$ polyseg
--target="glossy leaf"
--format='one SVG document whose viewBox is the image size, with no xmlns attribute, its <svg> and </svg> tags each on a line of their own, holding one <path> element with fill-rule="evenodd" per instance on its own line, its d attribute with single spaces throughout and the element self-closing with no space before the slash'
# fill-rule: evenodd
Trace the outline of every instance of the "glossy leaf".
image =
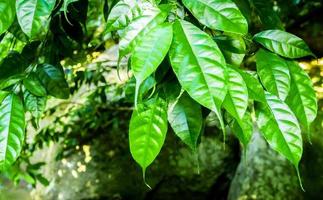
<svg viewBox="0 0 323 200">
<path fill-rule="evenodd" d="M 33 94 L 37 96 L 46 96 L 47 93 L 46 90 L 39 79 L 37 74 L 33 72 L 32 73 L 31 72 L 27 78 L 23 80 L 23 85 L 24 83 L 25 88 Z"/>
<path fill-rule="evenodd" d="M 45 32 L 49 21 L 49 17 L 53 8 L 54 8 L 56 0 L 19 0 L 16 4 L 16 10 L 18 21 L 24 33 L 28 36 L 33 39 L 38 37 Z"/>
<path fill-rule="evenodd" d="M 267 105 L 261 104 L 257 110 L 256 108 L 257 122 L 258 126 L 260 129 L 260 131 L 272 148 L 278 152 L 294 164 L 295 167 L 298 168 L 298 164 L 301 158 L 303 150 L 302 143 L 302 138 L 300 128 L 297 120 L 295 116 L 288 106 L 281 100 L 277 97 L 267 92 L 266 94 Z"/>
<path fill-rule="evenodd" d="M 289 58 L 298 58 L 306 56 L 313 55 L 313 54 L 305 42 L 300 38 L 294 35 L 284 31 L 278 30 L 267 30 L 256 34 L 253 39 L 267 49 L 281 56 Z"/>
<path fill-rule="evenodd" d="M 31 93 L 27 91 L 25 91 L 24 94 L 24 102 L 26 110 L 30 112 L 32 116 L 36 118 L 36 120 L 37 124 L 43 113 L 45 109 L 46 105 L 47 97 L 42 97 L 36 96 Z"/>
<path fill-rule="evenodd" d="M 245 114 L 248 104 L 248 90 L 246 85 L 242 77 L 238 72 L 231 68 L 227 68 L 228 78 L 227 82 L 228 90 L 227 94 L 223 103 L 223 107 L 239 122 L 240 122 Z"/>
<path fill-rule="evenodd" d="M 235 4 L 235 3 L 230 0 L 182 0 L 183 3 L 201 23 L 208 27 L 212 29 L 239 34 L 243 35 L 247 33 L 248 29 L 248 23 Z"/>
<path fill-rule="evenodd" d="M 286 100 L 287 103 L 298 119 L 300 123 L 306 130 L 308 133 L 311 122 L 313 122 L 317 114 L 318 107 L 315 92 L 313 88 L 311 80 L 307 74 L 300 67 L 296 62 L 292 61 L 287 61 L 291 76 L 291 84 L 290 91 Z"/>
<path fill-rule="evenodd" d="M 274 6 L 272 2 L 273 1 L 263 0 L 250 0 L 250 2 L 254 9 L 258 15 L 262 24 L 265 29 L 277 29 L 284 30 L 283 24 L 280 19 L 278 15 L 274 9 L 273 10 Z"/>
<path fill-rule="evenodd" d="M 187 93 L 183 93 L 178 100 L 169 104 L 168 113 L 168 120 L 172 128 L 177 136 L 194 151 L 196 151 L 197 143 L 202 127 L 203 122 L 202 119 L 202 114 L 200 105 L 192 99 Z"/>
<path fill-rule="evenodd" d="M 183 89 L 197 102 L 215 112 L 221 123 L 221 126 L 224 131 L 224 126 L 221 113 L 221 106 L 225 97 L 227 92 L 226 79 L 226 68 L 224 58 L 216 43 L 205 33 L 190 23 L 182 20 L 181 21 L 177 20 L 173 25 L 173 30 L 174 34 L 172 43 L 169 54 L 172 67 Z"/>
<path fill-rule="evenodd" d="M 246 149 L 246 148 L 252 137 L 253 131 L 253 125 L 251 116 L 250 112 L 247 111 L 240 122 L 239 123 L 236 119 L 234 122 L 232 126 L 232 130 L 234 134 L 236 136 Z"/>
<path fill-rule="evenodd" d="M 46 89 L 49 95 L 51 95 L 57 98 L 66 99 L 69 97 L 69 88 L 67 83 L 64 77 L 64 73 L 61 70 L 54 66 L 49 64 L 42 64 L 37 66 L 37 72 L 36 72 L 42 84 Z"/>
<path fill-rule="evenodd" d="M 5 98 L 0 105 L 0 169 L 5 169 L 11 166 L 16 160 L 19 156 L 21 151 L 25 136 L 25 122 L 24 109 L 22 103 L 20 99 L 17 95 L 12 93 Z"/>
<path fill-rule="evenodd" d="M 15 18 L 15 1 L 13 0 L 0 0 L 0 35 L 6 31 L 10 26 L 13 22 Z"/>
<path fill-rule="evenodd" d="M 274 94 L 280 98 L 280 99 L 285 100 L 288 94 L 290 87 L 290 76 L 288 67 L 285 60 L 275 54 L 262 49 L 260 49 L 256 54 L 256 56 L 257 72 L 264 86 L 270 93 Z"/>
<path fill-rule="evenodd" d="M 143 171 L 143 175 L 145 176 L 145 171 L 148 166 L 153 162 L 159 153 L 164 143 L 167 131 L 168 124 L 167 123 L 167 106 L 166 102 L 162 99 L 157 97 L 150 100 L 144 103 L 138 104 L 132 115 L 130 122 L 129 135 L 130 149 L 132 156 L 136 162 L 140 165 Z"/>
<path fill-rule="evenodd" d="M 108 17 L 107 24 L 107 32 L 119 30 L 125 28 L 134 18 L 139 16 L 141 11 L 136 2 L 132 0 L 121 0 L 113 7 Z"/>
<path fill-rule="evenodd" d="M 119 60 L 126 55 L 131 52 L 132 52 L 137 43 L 142 39 L 144 35 L 148 33 L 151 29 L 164 22 L 167 16 L 167 12 L 165 12 L 157 8 L 152 6 L 153 7 L 149 7 L 143 11 L 142 15 L 134 20 L 125 28 L 124 33 L 121 37 L 121 39 L 119 45 Z"/>
<path fill-rule="evenodd" d="M 5 91 L 0 91 L 0 106 L 2 102 L 7 96 L 8 96 L 9 92 Z"/>
<path fill-rule="evenodd" d="M 244 41 L 242 37 L 233 35 L 228 36 L 226 35 L 219 35 L 221 36 L 216 36 L 213 38 L 216 42 L 221 50 L 224 56 L 227 63 L 239 66 L 243 60 L 246 50 L 246 46 Z"/>
<path fill-rule="evenodd" d="M 232 65 L 227 65 L 230 67 L 234 69 L 238 72 L 239 72 L 247 86 L 248 90 L 248 95 L 249 99 L 255 100 L 259 102 L 266 103 L 264 90 L 258 79 L 248 72 L 240 69 L 240 68 L 237 67 Z"/>
<path fill-rule="evenodd" d="M 156 27 L 146 34 L 142 40 L 138 42 L 135 48 L 131 58 L 131 67 L 133 72 L 136 79 L 136 88 L 135 105 L 137 104 L 137 100 L 140 86 L 144 80 L 148 78 L 157 68 L 161 63 L 166 55 L 170 47 L 172 40 L 172 24 L 161 24 Z"/>
</svg>

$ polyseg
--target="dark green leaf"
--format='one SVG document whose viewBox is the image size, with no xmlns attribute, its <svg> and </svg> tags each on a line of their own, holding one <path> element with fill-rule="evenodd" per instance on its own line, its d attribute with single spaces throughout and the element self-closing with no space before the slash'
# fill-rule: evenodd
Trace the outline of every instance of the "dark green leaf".
<svg viewBox="0 0 323 200">
<path fill-rule="evenodd" d="M 24 111 L 22 103 L 20 99 L 17 95 L 12 93 L 5 98 L 2 102 L 0 106 L 0 169 L 2 170 L 7 168 L 11 166 L 16 160 L 19 156 L 21 151 L 25 136 L 25 120 Z"/>
<path fill-rule="evenodd" d="M 26 110 L 30 112 L 31 114 L 36 120 L 37 128 L 39 123 L 38 122 L 40 118 L 41 118 L 46 106 L 47 97 L 42 97 L 36 96 L 27 91 L 25 91 L 24 94 L 24 102 Z"/>
<path fill-rule="evenodd" d="M 261 81 L 266 89 L 271 93 L 274 94 L 284 101 L 287 96 L 290 88 L 290 76 L 289 72 L 288 67 L 285 60 L 275 54 L 262 49 L 260 49 L 256 54 L 256 56 L 257 72 L 259 76 Z"/>
<path fill-rule="evenodd" d="M 0 65 L 0 83 L 2 83 L 2 82 L 10 77 L 14 76 L 18 76 L 24 73 L 25 69 L 28 67 L 28 63 L 24 59 L 18 52 L 12 51 L 3 59 Z"/>
<path fill-rule="evenodd" d="M 248 31 L 248 24 L 246 20 L 237 7 L 231 0 L 183 0 L 183 3 L 201 23 L 212 29 L 239 34 L 245 35 Z"/>
<path fill-rule="evenodd" d="M 64 74 L 61 70 L 54 66 L 49 64 L 42 64 L 37 66 L 37 70 L 36 72 L 40 80 L 45 87 L 49 95 L 51 95 L 57 98 L 66 99 L 69 97 L 69 88 L 64 76 Z"/>
<path fill-rule="evenodd" d="M 314 55 L 313 54 L 305 42 L 300 38 L 294 35 L 284 31 L 278 30 L 267 30 L 256 34 L 253 39 L 260 44 L 271 51 L 281 56 L 289 58 L 298 58 L 310 55 Z"/>
<path fill-rule="evenodd" d="M 37 96 L 46 96 L 47 93 L 46 90 L 40 81 L 37 74 L 33 72 L 29 74 L 27 78 L 23 80 L 23 83 L 26 89 L 33 94 Z"/>
</svg>

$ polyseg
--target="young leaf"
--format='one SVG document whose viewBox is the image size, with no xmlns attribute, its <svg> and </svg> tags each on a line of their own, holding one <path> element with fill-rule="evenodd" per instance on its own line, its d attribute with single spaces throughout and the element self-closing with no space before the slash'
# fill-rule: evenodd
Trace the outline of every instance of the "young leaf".
<svg viewBox="0 0 323 200">
<path fill-rule="evenodd" d="M 252 137 L 253 131 L 253 127 L 252 118 L 250 112 L 247 111 L 240 122 L 239 123 L 236 119 L 234 122 L 232 126 L 232 130 L 233 132 L 246 149 L 246 148 Z"/>
<path fill-rule="evenodd" d="M 225 58 L 227 63 L 232 64 L 239 66 L 243 60 L 246 50 L 246 46 L 244 40 L 241 38 L 243 37 L 232 35 L 229 36 L 225 35 L 219 35 L 221 36 L 216 36 L 213 38 L 216 42 L 221 50 Z"/>
<path fill-rule="evenodd" d="M 119 30 L 125 28 L 134 18 L 139 16 L 140 12 L 138 5 L 135 1 L 131 0 L 121 0 L 113 7 L 108 17 L 107 24 L 107 32 L 109 32 Z"/>
<path fill-rule="evenodd" d="M 33 94 L 37 96 L 46 96 L 47 93 L 46 90 L 40 81 L 37 74 L 33 72 L 31 72 L 27 78 L 23 80 L 23 85 L 24 83 L 25 88 Z"/>
<path fill-rule="evenodd" d="M 6 31 L 10 26 L 13 22 L 15 18 L 15 1 L 11 0 L 0 0 L 0 35 Z"/>
<path fill-rule="evenodd" d="M 148 78 L 157 68 L 161 63 L 166 55 L 170 47 L 172 40 L 172 25 L 167 23 L 159 25 L 146 34 L 144 38 L 138 42 L 134 50 L 133 54 L 131 58 L 131 67 L 133 72 L 136 79 L 136 86 L 135 105 L 137 105 L 137 102 L 139 91 L 140 86 L 144 80 Z"/>
<path fill-rule="evenodd" d="M 299 121 L 301 125 L 305 128 L 308 133 L 311 122 L 313 122 L 317 114 L 317 109 L 318 109 L 316 97 L 315 92 L 313 88 L 311 80 L 307 74 L 300 67 L 296 62 L 292 61 L 287 62 L 290 71 L 291 77 L 291 84 L 290 91 L 287 97 L 286 102 L 295 114 Z"/>
<path fill-rule="evenodd" d="M 187 93 L 183 93 L 178 100 L 169 104 L 168 111 L 168 120 L 176 135 L 186 144 L 194 151 L 196 151 L 197 141 L 201 131 L 203 122 L 202 121 L 202 114 L 200 105 L 193 100 Z"/>
<path fill-rule="evenodd" d="M 224 126 L 221 113 L 221 106 L 225 97 L 227 92 L 226 79 L 227 75 L 225 70 L 226 68 L 224 58 L 216 43 L 205 33 L 190 23 L 183 20 L 177 20 L 173 25 L 173 30 L 174 34 L 172 43 L 169 54 L 172 67 L 182 87 L 195 101 L 215 112 L 220 121 L 223 132 L 224 130 Z"/>
<path fill-rule="evenodd" d="M 257 42 L 269 50 L 281 56 L 289 58 L 298 58 L 310 55 L 314 55 L 313 54 L 305 42 L 300 38 L 294 35 L 284 31 L 278 30 L 268 30 L 255 34 L 253 40 Z"/>
<path fill-rule="evenodd" d="M 257 72 L 259 76 L 261 81 L 266 89 L 271 93 L 274 94 L 284 101 L 287 96 L 290 88 L 290 76 L 289 72 L 288 67 L 284 59 L 280 57 L 275 54 L 262 49 L 260 49 L 256 54 L 256 56 Z"/>
<path fill-rule="evenodd" d="M 266 95 L 267 105 L 262 104 L 256 109 L 257 121 L 258 126 L 260 129 L 260 131 L 272 148 L 289 160 L 295 167 L 298 171 L 298 164 L 301 158 L 303 149 L 302 144 L 302 138 L 300 128 L 297 120 L 295 116 L 288 106 L 279 98 L 267 92 Z"/>
<path fill-rule="evenodd" d="M 223 107 L 240 123 L 242 119 L 245 114 L 248 104 L 248 90 L 246 85 L 242 77 L 238 72 L 231 68 L 227 68 L 228 78 L 227 82 L 228 90 L 228 91 L 223 103 Z"/>
<path fill-rule="evenodd" d="M 18 21 L 22 29 L 26 35 L 33 39 L 37 38 L 38 37 L 45 32 L 47 26 L 49 21 L 48 19 L 54 6 L 56 1 L 54 0 L 18 0 L 20 1 L 16 1 L 16 10 Z"/>
<path fill-rule="evenodd" d="M 153 28 L 165 21 L 165 20 L 167 16 L 167 12 L 165 12 L 157 8 L 152 6 L 144 10 L 141 16 L 138 17 L 129 24 L 126 28 L 123 35 L 122 34 L 121 39 L 119 45 L 119 60 L 123 57 L 127 55 L 128 53 L 132 52 L 137 43 L 142 39 L 144 35 L 150 31 Z"/>
<path fill-rule="evenodd" d="M 212 29 L 239 34 L 245 35 L 248 31 L 248 23 L 235 4 L 235 3 L 230 0 L 183 0 L 183 3 L 201 23 L 208 27 Z"/>
<path fill-rule="evenodd" d="M 143 171 L 143 176 L 145 180 L 145 173 L 146 169 L 155 159 L 159 153 L 164 143 L 167 131 L 168 126 L 167 121 L 167 104 L 162 98 L 156 97 L 146 102 L 138 104 L 136 109 L 134 110 L 130 121 L 129 134 L 130 149 L 132 156 L 136 162 L 140 165 Z"/>
<path fill-rule="evenodd" d="M 66 99 L 69 97 L 69 89 L 68 84 L 65 79 L 64 74 L 61 70 L 54 66 L 49 64 L 41 64 L 37 66 L 37 70 L 36 72 L 41 82 L 46 89 L 49 95 L 51 95 L 57 98 Z"/>
<path fill-rule="evenodd" d="M 19 97 L 15 94 L 11 93 L 4 99 L 0 105 L 0 169 L 2 170 L 7 168 L 15 162 L 19 155 L 21 151 L 24 139 L 25 129 L 25 119 L 23 106 L 21 101 Z"/>
</svg>

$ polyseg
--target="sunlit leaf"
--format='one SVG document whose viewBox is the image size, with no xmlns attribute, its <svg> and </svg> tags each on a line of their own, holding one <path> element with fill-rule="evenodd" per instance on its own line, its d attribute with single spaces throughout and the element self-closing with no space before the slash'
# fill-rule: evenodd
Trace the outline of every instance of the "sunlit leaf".
<svg viewBox="0 0 323 200">
<path fill-rule="evenodd" d="M 13 0 L 0 0 L 0 35 L 6 31 L 10 26 L 13 22 L 15 18 L 15 1 Z"/>
</svg>

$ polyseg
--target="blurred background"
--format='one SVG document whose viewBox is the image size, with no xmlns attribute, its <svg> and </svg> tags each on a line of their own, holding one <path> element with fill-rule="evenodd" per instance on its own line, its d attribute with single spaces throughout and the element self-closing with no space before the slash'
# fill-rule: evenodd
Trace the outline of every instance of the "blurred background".
<svg viewBox="0 0 323 200">
<path fill-rule="evenodd" d="M 80 0 L 70 6 L 68 16 L 73 25 L 65 22 L 64 17 L 52 21 L 51 27 L 61 27 L 55 31 L 57 42 L 55 48 L 67 55 L 60 63 L 64 68 L 70 84 L 72 96 L 67 100 L 48 100 L 47 109 L 39 129 L 34 128 L 32 120 L 29 124 L 27 143 L 21 156 L 13 168 L 5 174 L 0 174 L 0 200 L 47 199 L 51 200 L 104 199 L 226 199 L 234 200 L 261 199 L 267 200 L 275 199 L 320 199 L 323 188 L 323 109 L 323 3 L 319 0 L 282 0 L 268 1 L 272 6 L 273 10 L 281 19 L 282 26 L 288 31 L 304 39 L 317 57 L 317 59 L 309 58 L 299 61 L 301 65 L 309 74 L 313 82 L 319 101 L 318 115 L 312 126 L 312 145 L 308 141 L 304 141 L 304 152 L 300 167 L 304 186 L 306 192 L 301 191 L 293 165 L 269 148 L 256 129 L 252 140 L 244 156 L 238 140 L 230 133 L 224 148 L 222 134 L 218 129 L 215 116 L 208 115 L 204 133 L 201 137 L 198 149 L 198 158 L 169 130 L 165 144 L 160 154 L 147 172 L 147 181 L 152 187 L 151 191 L 144 185 L 140 168 L 131 157 L 128 144 L 128 125 L 131 114 L 135 83 L 127 69 L 127 60 L 123 61 L 119 79 L 116 68 L 118 55 L 117 36 L 105 33 L 105 18 L 99 10 L 104 10 L 104 0 Z M 0 45 L 0 57 L 5 56 L 10 49 L 12 35 L 7 34 Z M 259 30 L 258 20 L 255 16 L 249 16 L 254 25 L 250 28 L 252 34 Z M 75 18 L 75 11 L 80 12 L 85 9 L 88 16 L 76 15 L 82 19 Z M 13 46 L 17 50 L 23 47 L 23 38 Z"/>
</svg>

